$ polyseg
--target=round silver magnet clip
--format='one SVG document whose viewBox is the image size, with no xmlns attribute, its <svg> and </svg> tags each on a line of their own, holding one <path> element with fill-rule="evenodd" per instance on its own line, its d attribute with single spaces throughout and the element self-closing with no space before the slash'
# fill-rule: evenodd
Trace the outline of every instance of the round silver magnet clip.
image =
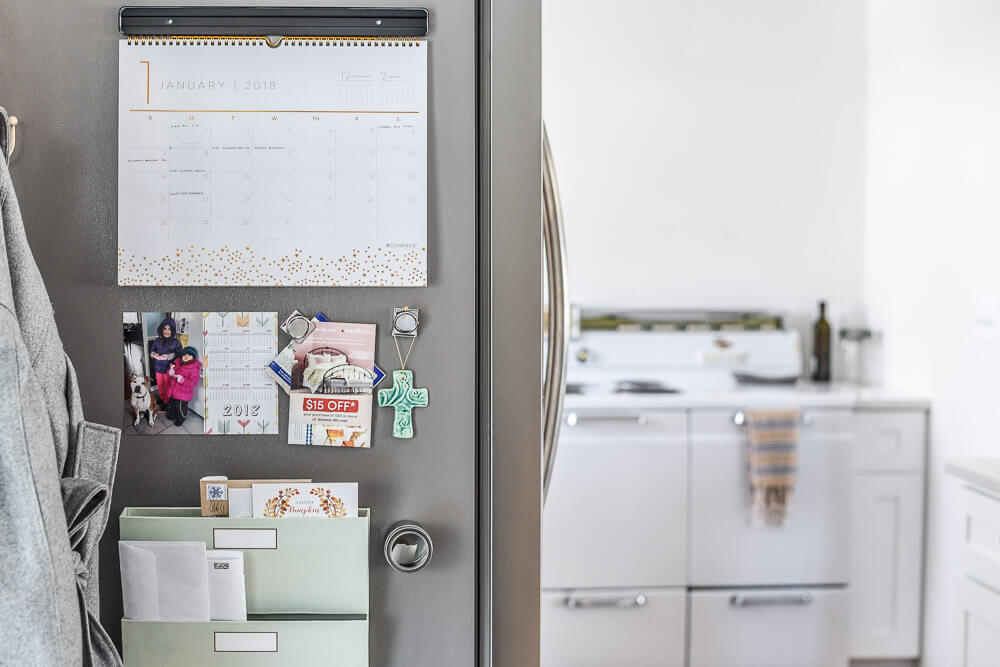
<svg viewBox="0 0 1000 667">
<path fill-rule="evenodd" d="M 305 317 L 300 317 L 290 320 L 287 326 L 288 332 L 291 337 L 295 339 L 302 339 L 308 334 L 310 329 L 309 322 Z"/>
<path fill-rule="evenodd" d="M 416 334 L 419 322 L 419 311 L 415 309 L 403 308 L 399 308 L 395 310 L 392 321 L 393 328 L 392 335 L 409 336 L 415 336 Z"/>
<path fill-rule="evenodd" d="M 315 327 L 315 323 L 304 315 L 298 311 L 294 311 L 279 327 L 292 338 L 296 342 L 300 342 L 311 334 Z"/>
</svg>

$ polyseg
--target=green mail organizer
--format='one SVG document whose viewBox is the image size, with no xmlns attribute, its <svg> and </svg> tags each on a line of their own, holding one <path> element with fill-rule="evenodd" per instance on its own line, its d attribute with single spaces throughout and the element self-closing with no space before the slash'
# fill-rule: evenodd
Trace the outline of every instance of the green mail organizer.
<svg viewBox="0 0 1000 667">
<path fill-rule="evenodd" d="M 247 590 L 247 609 L 250 614 L 367 614 L 369 601 L 368 561 L 369 555 L 369 510 L 360 508 L 358 518 L 302 518 L 244 519 L 200 516 L 200 508 L 124 508 L 120 518 L 120 539 L 131 541 L 203 541 L 208 549 L 241 550 L 244 554 Z"/>
<path fill-rule="evenodd" d="M 122 620 L 122 636 L 125 667 L 287 667 L 293 665 L 334 665 L 338 667 L 368 667 L 368 621 L 349 617 L 336 618 L 317 615 L 313 617 L 255 619 L 244 622 L 221 621 L 203 622 L 138 621 Z"/>
<path fill-rule="evenodd" d="M 322 665 L 332 657 L 337 667 L 368 667 L 369 555 L 369 509 L 360 508 L 358 518 L 305 518 L 245 519 L 200 516 L 200 508 L 189 508 L 125 508 L 120 517 L 120 539 L 132 541 L 203 541 L 208 549 L 241 550 L 244 555 L 248 621 L 175 622 L 122 620 L 124 658 L 128 667 L 212 665 L 290 665 L 292 661 L 319 660 Z"/>
</svg>

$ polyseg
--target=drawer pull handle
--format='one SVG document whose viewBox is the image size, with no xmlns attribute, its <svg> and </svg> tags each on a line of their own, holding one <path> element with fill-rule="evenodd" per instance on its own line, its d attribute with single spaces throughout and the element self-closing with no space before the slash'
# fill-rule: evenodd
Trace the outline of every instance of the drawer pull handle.
<svg viewBox="0 0 1000 667">
<path fill-rule="evenodd" d="M 643 607 L 647 604 L 648 600 L 644 594 L 638 594 L 634 596 L 616 597 L 597 597 L 591 598 L 583 597 L 567 596 L 564 600 L 564 605 L 569 609 L 607 608 L 626 609 Z"/>
<path fill-rule="evenodd" d="M 586 598 L 575 597 L 569 594 L 562 603 L 571 609 L 634 609 L 638 607 L 645 607 L 648 601 L 645 595 L 640 593 L 637 595 L 628 596 L 617 598 L 606 597 Z"/>
<path fill-rule="evenodd" d="M 584 421 L 624 421 L 633 422 L 637 425 L 642 427 L 648 425 L 648 417 L 641 415 L 637 416 L 633 415 L 581 415 L 575 412 L 571 412 L 566 416 L 565 421 L 568 426 L 576 426 Z"/>
<path fill-rule="evenodd" d="M 744 426 L 747 421 L 746 414 L 742 411 L 738 411 L 733 415 L 732 420 L 733 424 L 739 427 Z M 800 424 L 804 426 L 811 426 L 814 422 L 814 417 L 807 413 L 802 413 L 800 419 Z"/>
<path fill-rule="evenodd" d="M 743 607 L 760 606 L 804 606 L 813 603 L 813 595 L 808 592 L 803 592 L 798 594 L 784 595 L 753 595 L 735 594 L 730 597 L 729 602 L 730 606 L 739 608 Z"/>
</svg>

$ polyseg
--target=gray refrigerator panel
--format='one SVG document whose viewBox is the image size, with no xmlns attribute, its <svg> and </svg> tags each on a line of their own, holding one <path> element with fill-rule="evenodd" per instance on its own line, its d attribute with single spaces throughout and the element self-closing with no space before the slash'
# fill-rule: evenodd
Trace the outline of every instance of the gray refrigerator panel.
<svg viewBox="0 0 1000 667">
<path fill-rule="evenodd" d="M 411 441 L 391 438 L 392 414 L 376 407 L 370 451 L 284 445 L 288 403 L 282 399 L 282 435 L 249 437 L 187 436 L 126 437 L 122 443 L 112 514 L 115 518 L 124 506 L 189 506 L 197 504 L 199 477 L 223 473 L 235 478 L 308 476 L 316 480 L 358 480 L 362 505 L 372 508 L 371 581 L 371 665 L 469 666 L 477 661 L 477 256 L 477 19 L 475 2 L 433 0 L 422 4 L 430 10 L 428 288 L 121 288 L 116 285 L 117 12 L 122 0 L 9 0 L 0 6 L 0 101 L 20 117 L 18 154 L 11 168 L 31 242 L 50 293 L 65 346 L 79 373 L 88 419 L 118 426 L 122 420 L 120 316 L 123 310 L 320 311 L 340 320 L 378 323 L 377 362 L 388 371 L 398 366 L 388 324 L 393 305 L 419 306 L 422 326 L 410 363 L 419 384 L 430 389 L 430 406 L 415 413 L 416 437 Z M 382 558 L 381 539 L 390 523 L 407 518 L 421 522 L 435 539 L 434 561 L 422 571 L 411 575 L 394 572 Z M 116 544 L 119 526 L 111 520 L 101 548 L 102 620 L 117 642 L 122 613 Z M 272 4 L 315 4 L 296 0 Z"/>
<path fill-rule="evenodd" d="M 489 335 L 483 350 L 483 388 L 491 394 L 481 402 L 483 436 L 492 438 L 481 459 L 484 482 L 482 497 L 490 499 L 481 508 L 481 568 L 485 584 L 480 592 L 486 623 L 481 648 L 482 664 L 517 667 L 534 667 L 539 665 L 541 494 L 542 262 L 541 206 L 542 194 L 541 149 L 541 0 L 498 0 L 484 3 L 481 52 L 481 76 L 484 81 L 481 128 L 482 191 L 488 195 L 481 203 L 482 230 L 482 270 L 490 272 L 481 296 L 482 323 Z"/>
</svg>

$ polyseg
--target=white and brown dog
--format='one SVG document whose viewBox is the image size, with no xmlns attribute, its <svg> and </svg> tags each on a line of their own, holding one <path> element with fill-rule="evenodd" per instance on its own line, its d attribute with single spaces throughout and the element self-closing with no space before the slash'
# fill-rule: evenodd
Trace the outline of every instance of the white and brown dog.
<svg viewBox="0 0 1000 667">
<path fill-rule="evenodd" d="M 132 373 L 130 380 L 130 387 L 131 393 L 130 404 L 134 417 L 133 426 L 139 423 L 142 413 L 146 412 L 148 425 L 153 426 L 155 419 L 155 412 L 149 386 L 150 384 L 149 378 L 145 376 L 139 377 Z"/>
</svg>

